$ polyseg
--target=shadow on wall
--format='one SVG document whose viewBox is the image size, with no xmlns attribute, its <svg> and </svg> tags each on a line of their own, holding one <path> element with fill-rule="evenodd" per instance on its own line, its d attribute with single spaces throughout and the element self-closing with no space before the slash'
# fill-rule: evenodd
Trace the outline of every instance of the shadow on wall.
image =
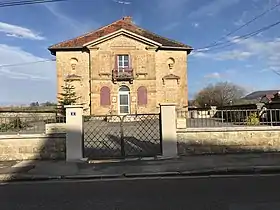
<svg viewBox="0 0 280 210">
<path fill-rule="evenodd" d="M 255 144 L 249 145 L 220 145 L 208 143 L 192 143 L 178 142 L 178 154 L 181 155 L 208 155 L 215 154 L 219 155 L 230 154 L 237 154 L 252 153 L 250 154 L 259 153 L 279 153 L 280 151 L 280 147 L 271 145 L 268 142 L 266 146 L 262 145 L 253 145 Z M 213 142 L 215 141 L 214 139 Z"/>
</svg>

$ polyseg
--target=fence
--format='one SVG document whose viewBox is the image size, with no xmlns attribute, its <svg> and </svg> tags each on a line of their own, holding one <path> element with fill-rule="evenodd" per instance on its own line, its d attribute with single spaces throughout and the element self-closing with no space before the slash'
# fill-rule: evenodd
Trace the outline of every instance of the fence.
<svg viewBox="0 0 280 210">
<path fill-rule="evenodd" d="M 64 123 L 67 121 L 66 120 L 65 116 L 60 116 L 54 113 L 51 115 L 47 114 L 47 115 L 36 113 L 30 113 L 22 115 L 17 113 L 15 113 L 15 114 L 7 116 L 0 116 L 0 134 L 36 134 L 45 133 L 45 130 L 46 124 L 55 123 Z"/>
<path fill-rule="evenodd" d="M 280 109 L 264 109 L 258 110 L 260 109 L 238 110 L 220 110 L 212 109 L 210 110 L 199 110 L 181 111 L 177 111 L 177 119 L 185 119 L 187 128 L 204 127 L 224 127 L 245 126 L 280 126 Z"/>
</svg>

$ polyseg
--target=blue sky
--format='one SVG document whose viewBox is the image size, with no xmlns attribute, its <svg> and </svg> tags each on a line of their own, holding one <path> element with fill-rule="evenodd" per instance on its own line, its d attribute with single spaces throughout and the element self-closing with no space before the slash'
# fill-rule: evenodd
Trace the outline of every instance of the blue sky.
<svg viewBox="0 0 280 210">
<path fill-rule="evenodd" d="M 112 0 L 70 0 L 66 2 L 0 8 L 0 65 L 7 65 L 0 67 L 0 104 L 27 103 L 34 101 L 56 101 L 56 77 L 55 62 L 40 62 L 31 64 L 10 66 L 14 64 L 34 62 L 53 58 L 47 49 L 50 45 L 79 35 L 115 21 L 123 16 L 123 10 L 121 6 Z M 183 42 L 197 49 L 208 45 L 277 3 L 279 0 L 158 0 L 130 0 L 131 4 L 126 7 L 125 15 L 131 15 L 136 24 L 164 36 Z M 280 25 L 246 40 L 238 40 L 238 36 L 250 32 L 279 21 L 280 7 L 279 7 L 253 23 L 227 38 L 229 42 L 234 44 L 230 47 L 207 51 L 195 52 L 188 59 L 188 74 L 189 96 L 193 97 L 195 93 L 208 84 L 220 81 L 229 81 L 244 87 L 248 92 L 256 90 L 271 89 L 279 89 L 280 77 L 272 71 L 280 71 Z"/>
</svg>

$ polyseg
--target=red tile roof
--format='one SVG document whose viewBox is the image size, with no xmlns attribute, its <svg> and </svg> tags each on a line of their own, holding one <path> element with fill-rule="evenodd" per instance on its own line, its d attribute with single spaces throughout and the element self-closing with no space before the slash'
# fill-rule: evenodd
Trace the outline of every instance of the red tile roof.
<svg viewBox="0 0 280 210">
<path fill-rule="evenodd" d="M 117 31 L 121 29 L 125 29 L 126 30 L 154 41 L 160 43 L 163 47 L 180 48 L 191 51 L 192 47 L 176 41 L 157 35 L 147 30 L 141 28 L 133 23 L 130 17 L 125 17 L 121 19 L 101 28 L 70 40 L 65 41 L 51 46 L 50 45 L 49 49 L 52 53 L 58 50 L 76 48 L 83 48 L 83 45 L 87 43 L 91 42 L 106 35 L 110 34 Z"/>
</svg>

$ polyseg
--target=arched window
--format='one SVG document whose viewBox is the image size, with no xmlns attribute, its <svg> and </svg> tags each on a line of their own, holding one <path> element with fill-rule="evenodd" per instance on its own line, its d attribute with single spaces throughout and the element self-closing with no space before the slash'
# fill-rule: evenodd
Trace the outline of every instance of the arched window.
<svg viewBox="0 0 280 210">
<path fill-rule="evenodd" d="M 106 106 L 110 105 L 111 100 L 110 99 L 110 88 L 105 86 L 101 88 L 100 93 L 100 105 L 102 106 Z"/>
<path fill-rule="evenodd" d="M 138 88 L 137 93 L 137 97 L 138 105 L 140 106 L 147 105 L 147 89 L 143 86 L 142 86 Z"/>
</svg>

